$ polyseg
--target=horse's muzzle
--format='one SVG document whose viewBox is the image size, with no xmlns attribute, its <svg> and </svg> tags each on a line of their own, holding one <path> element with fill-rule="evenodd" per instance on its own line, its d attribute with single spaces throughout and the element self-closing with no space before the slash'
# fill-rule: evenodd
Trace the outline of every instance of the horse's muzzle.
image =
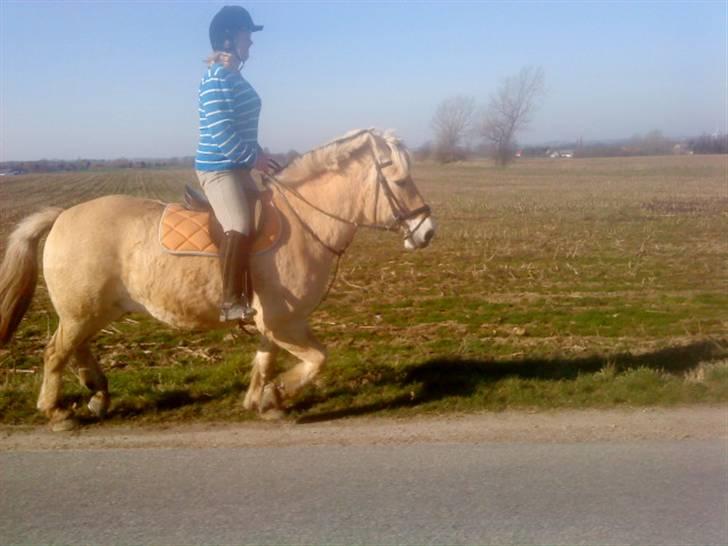
<svg viewBox="0 0 728 546">
<path fill-rule="evenodd" d="M 429 216 L 423 220 L 421 219 L 412 219 L 407 221 L 409 228 L 414 229 L 404 241 L 405 248 L 409 250 L 424 248 L 428 246 L 435 235 L 436 228 L 435 223 L 431 216 Z"/>
</svg>

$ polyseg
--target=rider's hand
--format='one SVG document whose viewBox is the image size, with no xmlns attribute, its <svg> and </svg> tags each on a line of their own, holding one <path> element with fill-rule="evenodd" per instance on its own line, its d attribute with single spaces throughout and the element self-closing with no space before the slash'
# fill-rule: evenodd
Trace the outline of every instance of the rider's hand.
<svg viewBox="0 0 728 546">
<path fill-rule="evenodd" d="M 270 156 L 261 150 L 258 153 L 255 164 L 254 168 L 266 174 L 274 174 L 280 171 L 282 167 L 279 163 Z"/>
<path fill-rule="evenodd" d="M 267 164 L 269 156 L 262 150 L 259 150 L 256 159 L 254 166 L 255 169 L 262 172 L 267 173 Z"/>
</svg>

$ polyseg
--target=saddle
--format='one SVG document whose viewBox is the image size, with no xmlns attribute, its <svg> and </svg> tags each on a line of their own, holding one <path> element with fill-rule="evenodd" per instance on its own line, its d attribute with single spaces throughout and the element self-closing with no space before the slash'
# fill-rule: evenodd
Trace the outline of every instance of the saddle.
<svg viewBox="0 0 728 546">
<path fill-rule="evenodd" d="M 217 257 L 219 253 L 219 244 L 224 234 L 221 226 L 213 213 L 210 203 L 202 193 L 186 185 L 184 199 L 184 203 L 173 203 L 167 204 L 162 214 L 159 226 L 159 242 L 166 252 L 176 255 L 184 255 Z M 272 190 L 260 191 L 246 191 L 254 219 L 254 241 L 251 254 L 260 254 L 272 249 L 280 240 L 282 225 L 280 214 L 273 201 Z"/>
</svg>

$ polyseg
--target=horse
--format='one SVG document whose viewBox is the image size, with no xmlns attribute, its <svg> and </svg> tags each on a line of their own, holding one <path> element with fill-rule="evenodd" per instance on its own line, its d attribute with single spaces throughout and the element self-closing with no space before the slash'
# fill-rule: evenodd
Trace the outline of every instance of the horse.
<svg viewBox="0 0 728 546">
<path fill-rule="evenodd" d="M 90 349 L 90 339 L 104 327 L 128 313 L 143 312 L 174 328 L 197 329 L 230 328 L 218 318 L 222 284 L 218 260 L 210 258 L 172 255 L 162 250 L 156 234 L 165 203 L 126 195 L 108 195 L 66 208 L 46 208 L 23 219 L 9 237 L 6 254 L 0 268 L 0 346 L 9 342 L 31 302 L 37 282 L 39 240 L 47 233 L 43 256 L 43 270 L 50 299 L 60 321 L 45 348 L 42 382 L 36 408 L 46 415 L 52 430 L 69 430 L 79 426 L 72 409 L 62 406 L 62 373 L 69 360 L 74 364 L 81 384 L 91 392 L 87 407 L 96 418 L 103 418 L 111 404 L 107 379 Z M 324 297 L 335 260 L 348 248 L 360 226 L 402 232 L 406 250 L 426 247 L 436 233 L 431 211 L 411 177 L 411 160 L 405 145 L 392 133 L 369 129 L 353 131 L 297 158 L 273 178 L 274 202 L 280 213 L 283 232 L 273 250 L 252 256 L 250 268 L 254 291 L 252 303 L 257 312 L 253 320 L 260 337 L 242 407 L 263 417 L 285 415 L 286 404 L 321 372 L 327 361 L 327 351 L 310 330 L 308 318 Z M 290 370 L 276 375 L 275 360 L 281 347 L 299 360 Z"/>
</svg>

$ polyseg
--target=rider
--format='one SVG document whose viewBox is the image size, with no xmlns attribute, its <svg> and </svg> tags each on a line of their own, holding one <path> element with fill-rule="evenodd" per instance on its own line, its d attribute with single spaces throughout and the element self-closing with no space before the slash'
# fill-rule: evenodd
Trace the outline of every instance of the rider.
<svg viewBox="0 0 728 546">
<path fill-rule="evenodd" d="M 249 320 L 256 314 L 249 301 L 251 290 L 249 267 L 249 255 L 252 242 L 251 213 L 245 189 L 256 190 L 250 172 L 252 168 L 268 173 L 271 169 L 271 159 L 258 144 L 258 123 L 261 106 L 260 98 L 252 86 L 241 76 L 240 71 L 248 58 L 252 32 L 263 30 L 262 26 L 254 24 L 248 11 L 239 6 L 224 6 L 212 19 L 209 32 L 213 53 L 208 59 L 208 68 L 202 79 L 199 90 L 199 106 L 200 132 L 195 165 L 199 181 L 224 231 L 224 237 L 220 246 L 223 288 L 223 297 L 219 321 Z"/>
</svg>

